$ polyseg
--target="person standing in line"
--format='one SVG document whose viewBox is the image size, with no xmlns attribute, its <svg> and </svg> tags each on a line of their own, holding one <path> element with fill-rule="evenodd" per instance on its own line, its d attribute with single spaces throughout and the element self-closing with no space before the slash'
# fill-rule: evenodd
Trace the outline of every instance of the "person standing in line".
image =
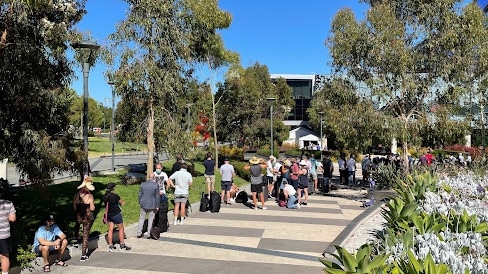
<svg viewBox="0 0 488 274">
<path fill-rule="evenodd" d="M 338 164 L 340 179 L 340 183 L 341 185 L 345 185 L 347 181 L 347 174 L 348 174 L 345 157 L 345 153 L 340 153 L 340 156 L 338 160 Z"/>
<path fill-rule="evenodd" d="M 173 165 L 172 167 L 171 174 L 174 174 L 175 172 L 180 170 L 182 162 L 183 163 L 184 163 L 183 156 L 181 154 L 177 154 L 176 157 L 176 161 Z"/>
<path fill-rule="evenodd" d="M 276 171 L 274 168 L 274 164 L 276 160 L 275 156 L 271 155 L 270 154 L 269 159 L 266 164 L 266 183 L 268 190 L 268 197 L 271 198 L 272 198 L 272 192 L 274 181 L 274 174 Z"/>
<path fill-rule="evenodd" d="M 301 203 L 306 206 L 308 202 L 308 186 L 309 178 L 307 166 L 307 162 L 305 160 L 301 160 L 299 164 L 300 166 L 299 176 L 298 191 L 298 203 L 300 203 L 301 201 L 301 194 L 303 191 L 304 195 L 304 202 Z"/>
<path fill-rule="evenodd" d="M 279 158 L 279 159 L 275 161 L 273 168 L 274 171 L 273 176 L 273 182 L 268 189 L 272 196 L 271 197 L 279 198 L 280 187 L 281 183 L 281 170 L 284 162 L 284 158 Z M 272 192 L 275 191 L 275 193 Z"/>
<path fill-rule="evenodd" d="M 210 198 L 210 193 L 215 190 L 215 167 L 216 163 L 214 159 L 213 160 L 212 155 L 209 151 L 206 155 L 206 159 L 204 160 L 203 164 L 205 168 L 204 176 L 206 181 L 208 194 Z"/>
<path fill-rule="evenodd" d="M 323 175 L 324 179 L 323 182 L 323 189 L 325 193 L 326 193 L 330 192 L 331 184 L 332 181 L 331 180 L 333 175 L 333 171 L 334 169 L 333 164 L 330 158 L 330 154 L 326 154 L 322 161 Z"/>
<path fill-rule="evenodd" d="M 371 173 L 372 162 L 369 154 L 366 154 L 361 164 L 363 180 L 364 185 L 369 182 L 369 177 Z"/>
<path fill-rule="evenodd" d="M 291 183 L 294 189 L 297 190 L 298 190 L 298 186 L 299 174 L 300 168 L 295 157 L 290 159 L 291 164 L 290 177 Z"/>
<path fill-rule="evenodd" d="M 265 205 L 263 190 L 263 186 L 264 182 L 263 183 L 262 169 L 267 168 L 267 164 L 263 160 L 253 156 L 249 161 L 249 165 L 244 166 L 243 170 L 250 170 L 251 175 L 250 177 L 251 189 L 253 201 L 253 209 L 256 210 L 258 209 L 257 202 L 257 195 L 259 195 L 259 198 L 262 205 L 261 210 L 267 210 L 267 206 L 266 208 Z"/>
<path fill-rule="evenodd" d="M 95 190 L 93 185 L 93 181 L 91 177 L 85 175 L 82 183 L 76 188 L 80 190 L 74 197 L 73 202 L 73 206 L 76 213 L 77 224 L 82 224 L 83 228 L 82 233 L 82 255 L 79 261 L 83 262 L 89 259 L 88 252 L 88 240 L 90 232 L 94 219 L 93 213 L 95 209 L 94 198 L 91 192 Z"/>
<path fill-rule="evenodd" d="M 16 211 L 14 206 L 12 202 L 8 200 L 2 199 L 2 193 L 0 193 L 0 256 L 1 268 L 2 274 L 8 274 L 10 267 L 10 254 L 12 251 L 12 247 L 10 229 L 10 222 L 16 222 Z"/>
<path fill-rule="evenodd" d="M 222 205 L 225 202 L 228 206 L 230 205 L 231 191 L 233 177 L 235 176 L 235 171 L 233 165 L 230 164 L 228 158 L 224 158 L 224 163 L 220 168 L 220 172 L 222 177 L 221 182 L 221 190 L 222 188 L 221 197 L 221 201 Z"/>
<path fill-rule="evenodd" d="M 353 155 L 351 152 L 350 157 L 346 164 L 347 165 L 348 177 L 348 182 L 349 186 L 355 185 L 355 178 L 356 166 L 356 162 L 354 158 L 354 153 Z"/>
<path fill-rule="evenodd" d="M 138 223 L 137 238 L 141 238 L 144 236 L 147 238 L 149 238 L 149 234 L 152 229 L 155 215 L 158 209 L 160 198 L 159 187 L 155 180 L 155 174 L 150 172 L 148 180 L 142 183 L 139 190 L 138 196 L 138 200 L 140 207 L 140 215 Z M 142 231 L 146 217 L 148 217 L 148 221 L 147 230 L 145 236 Z"/>
<path fill-rule="evenodd" d="M 168 178 L 167 174 L 163 171 L 162 165 L 163 164 L 160 163 L 156 164 L 156 169 L 154 173 L 155 180 L 158 184 L 160 199 L 160 203 L 167 201 L 166 192 L 169 186 L 167 182 Z"/>
<path fill-rule="evenodd" d="M 108 230 L 107 237 L 107 241 L 109 245 L 109 252 L 115 251 L 117 249 L 113 244 L 113 230 L 115 225 L 117 226 L 119 234 L 118 233 L 119 238 L 120 248 L 122 250 L 132 250 L 129 246 L 125 245 L 125 238 L 123 218 L 120 206 L 125 205 L 124 199 L 123 201 L 118 194 L 114 193 L 115 183 L 108 183 L 106 188 L 106 192 L 103 198 L 104 203 L 108 205 L 107 218 Z"/>
<path fill-rule="evenodd" d="M 312 192 L 312 190 L 314 194 L 319 192 L 317 187 L 318 183 L 317 166 L 317 161 L 314 157 L 314 154 L 312 154 L 310 158 L 310 160 L 311 166 L 309 170 L 311 179 L 313 180 L 314 189 L 308 191 Z"/>
<path fill-rule="evenodd" d="M 189 186 L 191 186 L 193 181 L 192 176 L 187 170 L 187 164 L 182 162 L 181 169 L 173 174 L 169 177 L 168 182 L 171 187 L 175 188 L 174 194 L 175 196 L 174 200 L 175 204 L 174 209 L 174 225 L 178 224 L 183 225 L 186 220 L 186 204 L 188 199 L 189 193 Z"/>
</svg>

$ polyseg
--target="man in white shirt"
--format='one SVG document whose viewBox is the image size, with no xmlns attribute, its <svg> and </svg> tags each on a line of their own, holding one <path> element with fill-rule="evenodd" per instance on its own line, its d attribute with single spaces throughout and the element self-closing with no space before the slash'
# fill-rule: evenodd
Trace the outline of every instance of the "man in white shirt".
<svg viewBox="0 0 488 274">
<path fill-rule="evenodd" d="M 167 201 L 166 192 L 167 187 L 168 187 L 167 183 L 168 177 L 167 175 L 163 170 L 162 166 L 159 162 L 156 166 L 156 170 L 154 172 L 154 176 L 155 180 L 158 184 L 159 188 L 159 193 L 161 197 L 160 202 L 160 203 L 166 201 Z"/>
<path fill-rule="evenodd" d="M 275 171 L 274 166 L 276 159 L 273 155 L 270 155 L 266 165 L 267 165 L 266 172 L 266 179 L 268 191 L 268 197 L 271 198 L 272 198 L 272 194 L 270 190 L 271 189 L 272 191 L 272 187 L 274 180 L 273 176 L 274 176 Z"/>
<path fill-rule="evenodd" d="M 288 184 L 288 181 L 285 179 L 283 179 L 282 183 L 284 187 L 283 188 L 283 192 L 285 196 L 285 200 L 287 201 L 287 208 L 292 209 L 300 209 L 300 205 L 301 204 L 297 203 L 298 198 L 296 196 L 297 191 L 296 191 L 292 185 Z"/>
<path fill-rule="evenodd" d="M 186 203 L 188 199 L 189 192 L 189 188 L 192 184 L 192 176 L 187 170 L 187 164 L 182 162 L 180 170 L 172 174 L 168 179 L 168 183 L 171 187 L 175 188 L 174 194 L 175 196 L 174 200 L 175 204 L 174 209 L 174 225 L 179 224 L 184 225 L 186 218 Z M 180 218 L 180 220 L 177 219 Z"/>
<path fill-rule="evenodd" d="M 351 154 L 346 164 L 347 165 L 348 175 L 348 182 L 349 186 L 355 185 L 355 176 L 356 166 L 356 162 L 354 158 L 354 154 Z"/>
<path fill-rule="evenodd" d="M 228 206 L 230 205 L 230 195 L 232 184 L 232 179 L 235 175 L 235 171 L 233 165 L 230 164 L 228 158 L 224 158 L 224 164 L 220 167 L 220 172 L 222 176 L 221 181 L 221 201 L 222 205 L 225 201 Z M 223 198 L 226 197 L 226 199 Z"/>
</svg>

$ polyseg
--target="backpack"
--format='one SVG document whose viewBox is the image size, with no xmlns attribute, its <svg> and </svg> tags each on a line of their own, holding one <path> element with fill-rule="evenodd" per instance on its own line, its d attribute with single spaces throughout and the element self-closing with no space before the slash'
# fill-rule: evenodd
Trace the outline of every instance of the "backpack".
<svg viewBox="0 0 488 274">
<path fill-rule="evenodd" d="M 168 206 L 169 208 L 168 202 L 164 202 L 160 204 L 158 214 L 157 213 L 159 220 L 158 218 L 157 226 L 160 232 L 160 233 L 167 232 L 169 229 L 169 224 L 167 216 L 168 210 Z"/>
<path fill-rule="evenodd" d="M 215 191 L 212 191 L 210 195 L 210 208 L 209 206 L 210 212 L 218 212 L 220 211 L 221 199 L 220 195 Z"/>
<path fill-rule="evenodd" d="M 248 194 L 243 190 L 238 193 L 237 192 L 236 198 L 237 199 L 235 199 L 237 203 L 241 203 L 246 204 L 248 200 Z"/>
<path fill-rule="evenodd" d="M 279 207 L 285 207 L 286 205 L 286 201 L 282 200 L 279 200 L 278 203 Z"/>
<path fill-rule="evenodd" d="M 156 226 L 154 226 L 151 231 L 150 233 L 150 237 L 155 240 L 158 240 L 160 237 L 160 233 L 161 233 L 160 229 Z"/>
<path fill-rule="evenodd" d="M 205 212 L 209 210 L 209 200 L 207 196 L 204 192 L 202 192 L 201 197 L 200 206 L 199 211 L 201 212 Z"/>
</svg>

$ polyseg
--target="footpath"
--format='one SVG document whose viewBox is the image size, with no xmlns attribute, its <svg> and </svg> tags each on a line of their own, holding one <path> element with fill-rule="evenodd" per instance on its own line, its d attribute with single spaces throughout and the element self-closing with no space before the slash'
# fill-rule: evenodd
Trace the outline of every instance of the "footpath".
<svg viewBox="0 0 488 274">
<path fill-rule="evenodd" d="M 133 250 L 110 252 L 103 236 L 91 242 L 90 246 L 94 249 L 88 261 L 80 262 L 80 253 L 78 248 L 70 247 L 70 257 L 67 261 L 68 267 L 51 266 L 52 273 L 161 273 L 246 273 L 250 272 L 261 273 L 322 273 L 323 265 L 317 258 L 324 256 L 330 260 L 335 249 L 333 245 L 341 245 L 352 252 L 367 241 L 375 230 L 381 228 L 380 201 L 370 207 L 361 207 L 367 199 L 367 190 L 359 188 L 340 187 L 326 196 L 316 194 L 309 196 L 308 205 L 296 210 L 279 207 L 272 198 L 266 202 L 267 210 L 254 210 L 244 204 L 223 205 L 218 213 L 198 212 L 199 203 L 192 205 L 192 211 L 185 224 L 174 226 L 172 212 L 168 214 L 170 225 L 169 231 L 161 234 L 160 240 L 136 238 L 137 224 L 126 225 L 127 245 L 131 246 Z M 41 267 L 36 267 L 35 271 L 26 273 L 42 273 Z M 249 185 L 242 188 L 250 194 Z M 194 186 L 196 190 L 201 186 Z"/>
</svg>

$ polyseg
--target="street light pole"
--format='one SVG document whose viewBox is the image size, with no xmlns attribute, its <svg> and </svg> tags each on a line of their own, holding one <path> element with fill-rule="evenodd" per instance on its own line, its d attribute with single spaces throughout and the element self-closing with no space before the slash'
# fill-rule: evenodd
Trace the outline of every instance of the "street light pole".
<svg viewBox="0 0 488 274">
<path fill-rule="evenodd" d="M 83 139 L 84 151 L 85 159 L 83 165 L 83 175 L 89 175 L 89 170 L 90 170 L 89 166 L 88 155 L 88 100 L 89 96 L 88 87 L 88 79 L 90 67 L 90 61 L 92 54 L 100 48 L 100 45 L 93 43 L 76 43 L 71 45 L 75 50 L 80 51 L 87 50 L 89 54 L 88 57 L 81 55 L 86 58 L 84 58 L 82 66 L 83 70 Z"/>
<path fill-rule="evenodd" d="M 318 113 L 320 116 L 320 146 L 321 150 L 324 150 L 323 141 L 323 117 L 324 113 L 323 111 L 319 111 Z"/>
<path fill-rule="evenodd" d="M 265 98 L 271 103 L 270 106 L 270 125 L 271 131 L 270 129 L 271 141 L 270 149 L 271 151 L 271 155 L 274 155 L 274 146 L 273 129 L 273 104 L 276 99 L 277 98 L 271 97 Z"/>
<path fill-rule="evenodd" d="M 114 86 L 115 82 L 111 81 L 109 81 L 108 84 L 111 85 L 112 91 L 112 107 L 111 128 L 111 143 L 112 147 L 111 148 L 112 156 L 111 163 L 112 171 L 115 171 L 115 166 L 114 162 L 115 154 L 115 126 L 114 122 L 115 116 L 115 93 Z"/>
</svg>

